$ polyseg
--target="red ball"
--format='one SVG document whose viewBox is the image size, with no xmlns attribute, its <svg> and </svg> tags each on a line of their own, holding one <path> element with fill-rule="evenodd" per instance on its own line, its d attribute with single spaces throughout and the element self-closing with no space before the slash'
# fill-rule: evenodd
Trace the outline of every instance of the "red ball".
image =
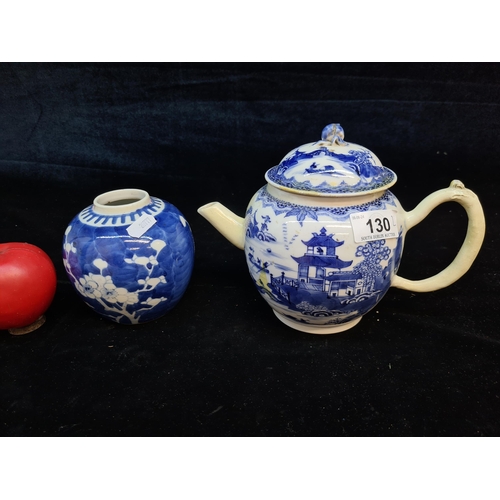
<svg viewBox="0 0 500 500">
<path fill-rule="evenodd" d="M 32 324 L 42 316 L 50 305 L 55 295 L 57 281 L 56 272 L 52 260 L 44 251 L 33 245 L 26 243 L 13 242 L 0 244 L 0 330 L 21 328 Z"/>
</svg>

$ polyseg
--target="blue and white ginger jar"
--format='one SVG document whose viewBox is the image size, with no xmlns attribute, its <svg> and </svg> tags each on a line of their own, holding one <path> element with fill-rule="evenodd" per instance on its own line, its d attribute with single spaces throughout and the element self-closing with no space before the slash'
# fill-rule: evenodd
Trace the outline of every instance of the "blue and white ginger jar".
<svg viewBox="0 0 500 500">
<path fill-rule="evenodd" d="M 136 324 L 158 319 L 178 303 L 188 286 L 194 265 L 194 241 L 189 224 L 176 207 L 139 189 L 120 189 L 96 196 L 94 203 L 75 216 L 66 229 L 63 241 L 63 263 L 71 283 L 84 302 L 97 313 L 118 323 L 127 324 Z"/>
</svg>

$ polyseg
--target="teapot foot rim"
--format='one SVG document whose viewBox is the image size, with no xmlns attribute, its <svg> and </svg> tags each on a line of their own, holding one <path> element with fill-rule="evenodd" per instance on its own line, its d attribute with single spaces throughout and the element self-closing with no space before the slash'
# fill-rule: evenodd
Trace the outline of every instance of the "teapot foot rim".
<svg viewBox="0 0 500 500">
<path fill-rule="evenodd" d="M 358 324 L 362 318 L 361 316 L 351 321 L 342 324 L 334 325 L 327 325 L 323 326 L 317 325 L 310 325 L 297 322 L 286 317 L 277 311 L 273 310 L 274 313 L 278 319 L 286 325 L 292 328 L 306 333 L 315 334 L 334 334 L 342 332 L 352 328 Z"/>
</svg>

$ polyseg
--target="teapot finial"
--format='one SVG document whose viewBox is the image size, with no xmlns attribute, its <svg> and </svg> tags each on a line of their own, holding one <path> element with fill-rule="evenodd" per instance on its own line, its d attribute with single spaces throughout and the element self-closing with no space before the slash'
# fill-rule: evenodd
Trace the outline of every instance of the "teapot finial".
<svg viewBox="0 0 500 500">
<path fill-rule="evenodd" d="M 331 142 L 331 144 L 336 143 L 340 145 L 345 144 L 344 137 L 344 130 L 342 126 L 337 123 L 333 123 L 335 124 L 330 124 L 325 127 L 322 132 L 322 140 Z"/>
</svg>

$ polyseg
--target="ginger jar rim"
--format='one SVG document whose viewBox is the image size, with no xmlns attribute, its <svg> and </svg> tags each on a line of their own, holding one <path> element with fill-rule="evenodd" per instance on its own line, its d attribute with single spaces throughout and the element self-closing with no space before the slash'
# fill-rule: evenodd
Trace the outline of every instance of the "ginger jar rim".
<svg viewBox="0 0 500 500">
<path fill-rule="evenodd" d="M 93 212 L 104 215 L 111 215 L 128 213 L 133 212 L 152 203 L 151 197 L 147 191 L 141 189 L 131 188 L 125 188 L 106 192 L 99 195 L 93 200 Z"/>
</svg>

